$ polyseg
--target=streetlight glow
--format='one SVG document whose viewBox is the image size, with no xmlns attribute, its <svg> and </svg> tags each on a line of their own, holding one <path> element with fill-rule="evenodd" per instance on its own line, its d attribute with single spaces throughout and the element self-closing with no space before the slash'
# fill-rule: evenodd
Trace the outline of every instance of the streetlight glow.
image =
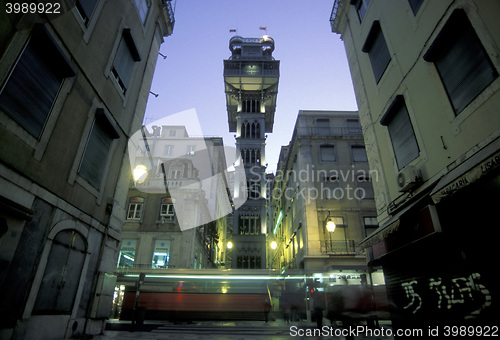
<svg viewBox="0 0 500 340">
<path fill-rule="evenodd" d="M 334 232 L 336 227 L 335 223 L 330 219 L 326 224 L 326 227 L 329 232 Z"/>
<path fill-rule="evenodd" d="M 144 182 L 146 178 L 148 173 L 146 165 L 138 164 L 133 171 L 133 177 L 134 181 L 138 183 L 142 183 Z"/>
</svg>

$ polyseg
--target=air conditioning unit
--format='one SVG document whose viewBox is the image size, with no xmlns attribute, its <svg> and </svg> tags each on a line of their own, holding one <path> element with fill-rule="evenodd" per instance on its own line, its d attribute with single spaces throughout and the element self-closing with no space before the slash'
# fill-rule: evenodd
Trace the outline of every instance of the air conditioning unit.
<svg viewBox="0 0 500 340">
<path fill-rule="evenodd" d="M 411 166 L 407 166 L 407 167 L 400 171 L 397 176 L 397 182 L 399 189 L 399 191 L 404 192 L 406 192 L 419 185 L 421 181 L 421 177 L 420 177 L 418 172 L 415 168 Z"/>
</svg>

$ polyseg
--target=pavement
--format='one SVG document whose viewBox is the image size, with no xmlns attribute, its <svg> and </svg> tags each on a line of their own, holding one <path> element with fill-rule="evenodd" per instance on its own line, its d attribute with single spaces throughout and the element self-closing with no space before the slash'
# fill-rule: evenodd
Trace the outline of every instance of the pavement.
<svg viewBox="0 0 500 340">
<path fill-rule="evenodd" d="M 136 325 L 132 329 L 130 321 L 109 320 L 104 334 L 92 337 L 96 340 L 116 340 L 121 339 L 162 340 L 166 339 L 187 340 L 246 340 L 250 339 L 269 340 L 280 340 L 293 338 L 304 339 L 394 339 L 390 335 L 390 323 L 380 323 L 381 332 L 369 334 L 360 328 L 352 328 L 350 334 L 348 329 L 337 328 L 331 327 L 329 322 L 324 323 L 322 328 L 318 329 L 314 322 L 301 321 L 287 323 L 283 320 L 278 319 L 267 323 L 263 321 L 199 321 L 189 322 L 147 321 L 141 326 Z M 389 332 L 382 332 L 387 329 Z"/>
</svg>

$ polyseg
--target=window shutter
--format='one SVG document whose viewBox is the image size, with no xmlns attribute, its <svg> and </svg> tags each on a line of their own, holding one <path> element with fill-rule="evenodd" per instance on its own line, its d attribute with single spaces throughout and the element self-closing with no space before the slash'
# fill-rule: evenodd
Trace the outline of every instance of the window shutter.
<svg viewBox="0 0 500 340">
<path fill-rule="evenodd" d="M 368 53 L 374 74 L 375 79 L 377 83 L 378 83 L 386 69 L 391 59 L 391 57 L 384 38 L 379 21 L 375 21 L 369 33 L 365 44 L 362 49 L 363 52 Z"/>
<path fill-rule="evenodd" d="M 64 78 L 74 76 L 76 73 L 69 62 L 64 56 L 45 28 L 37 25 L 33 30 L 31 37 L 0 95 L 0 107 L 31 134 L 39 139 L 55 101 Z"/>
<path fill-rule="evenodd" d="M 398 167 L 400 170 L 419 155 L 419 150 L 411 122 L 405 105 L 401 103 L 392 109 L 398 111 L 392 115 L 392 119 L 387 123 L 391 140 L 394 150 Z"/>
<path fill-rule="evenodd" d="M 101 182 L 107 162 L 108 153 L 113 139 L 118 137 L 112 129 L 111 125 L 107 119 L 103 114 L 96 114 L 96 115 L 87 143 L 80 167 L 79 171 L 80 175 L 96 188 L 100 187 Z"/>
<path fill-rule="evenodd" d="M 460 113 L 476 97 L 495 79 L 498 75 L 478 37 L 463 10 L 455 10 L 446 24 L 424 57 L 425 61 L 434 62 L 451 102 L 456 114 Z"/>
</svg>

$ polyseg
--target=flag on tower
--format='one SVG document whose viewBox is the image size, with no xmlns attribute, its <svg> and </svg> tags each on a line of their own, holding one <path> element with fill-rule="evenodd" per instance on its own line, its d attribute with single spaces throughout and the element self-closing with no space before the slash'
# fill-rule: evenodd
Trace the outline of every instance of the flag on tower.
<svg viewBox="0 0 500 340">
<path fill-rule="evenodd" d="M 230 29 L 229 32 L 233 32 L 233 33 L 237 32 L 237 29 Z"/>
<path fill-rule="evenodd" d="M 266 30 L 267 32 L 267 27 L 265 26 L 261 26 L 260 29 L 262 30 Z"/>
</svg>

